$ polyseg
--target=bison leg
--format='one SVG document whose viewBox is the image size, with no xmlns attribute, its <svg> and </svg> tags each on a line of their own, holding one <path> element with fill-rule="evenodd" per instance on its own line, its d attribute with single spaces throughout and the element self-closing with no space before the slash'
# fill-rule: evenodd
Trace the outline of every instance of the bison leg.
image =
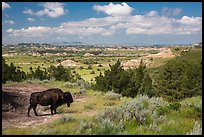
<svg viewBox="0 0 204 137">
<path fill-rule="evenodd" d="M 54 102 L 53 108 L 55 115 L 56 113 L 56 106 Z"/>
<path fill-rule="evenodd" d="M 56 111 L 56 106 L 54 109 L 54 113 L 57 114 Z"/>
<path fill-rule="evenodd" d="M 50 106 L 51 114 L 53 115 L 54 114 L 53 111 L 54 107 L 53 109 L 53 105 Z"/>
<path fill-rule="evenodd" d="M 54 114 L 58 114 L 56 112 L 56 105 L 54 104 L 50 106 L 52 116 Z M 53 112 L 54 110 L 54 113 Z"/>
<path fill-rule="evenodd" d="M 53 106 L 54 112 L 56 115 L 57 113 L 56 111 L 57 107 L 56 103 L 55 102 Z"/>
<path fill-rule="evenodd" d="M 37 104 L 33 106 L 33 109 L 36 116 L 39 116 L 36 111 Z"/>
<path fill-rule="evenodd" d="M 31 104 L 28 108 L 28 114 L 27 112 L 28 117 L 30 117 L 29 112 L 30 114 L 30 109 L 32 108 Z"/>
</svg>

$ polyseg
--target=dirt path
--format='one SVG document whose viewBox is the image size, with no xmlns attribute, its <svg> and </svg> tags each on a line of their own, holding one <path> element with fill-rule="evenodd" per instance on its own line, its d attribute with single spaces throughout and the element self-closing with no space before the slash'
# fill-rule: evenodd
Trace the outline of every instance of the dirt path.
<svg viewBox="0 0 204 137">
<path fill-rule="evenodd" d="M 61 114 L 51 115 L 50 113 L 50 109 L 45 107 L 38 105 L 37 110 L 38 114 L 42 115 L 40 116 L 35 116 L 33 110 L 30 111 L 31 118 L 27 116 L 27 110 L 29 103 L 29 99 L 32 92 L 42 91 L 43 90 L 47 89 L 47 88 L 39 84 L 23 83 L 25 84 L 14 86 L 8 87 L 3 86 L 2 89 L 2 129 L 13 127 L 18 127 L 18 128 L 34 126 L 51 122 L 61 117 L 63 115 Z"/>
</svg>

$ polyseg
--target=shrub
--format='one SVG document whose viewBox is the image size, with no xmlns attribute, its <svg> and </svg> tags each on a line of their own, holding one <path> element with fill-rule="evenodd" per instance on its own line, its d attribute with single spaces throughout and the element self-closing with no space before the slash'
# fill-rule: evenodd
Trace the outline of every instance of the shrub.
<svg viewBox="0 0 204 137">
<path fill-rule="evenodd" d="M 79 67 L 80 71 L 81 70 L 85 68 L 82 66 Z"/>
<path fill-rule="evenodd" d="M 94 94 L 92 95 L 96 96 L 100 96 L 104 94 L 103 92 L 94 92 Z"/>
<path fill-rule="evenodd" d="M 193 111 L 194 112 L 193 115 L 200 117 L 201 117 L 202 113 L 202 100 L 201 96 L 197 96 L 197 97 L 188 98 L 183 100 L 180 102 L 181 106 L 181 109 L 187 110 L 186 109 L 188 110 L 189 109 Z"/>
<path fill-rule="evenodd" d="M 98 67 L 103 67 L 103 65 L 99 64 Z"/>
<path fill-rule="evenodd" d="M 46 79 L 41 81 L 43 81 L 43 83 L 49 83 L 49 80 Z"/>
<path fill-rule="evenodd" d="M 169 106 L 170 109 L 177 110 L 181 107 L 181 104 L 178 102 L 173 102 L 175 103 L 170 103 Z"/>
<path fill-rule="evenodd" d="M 87 69 L 92 69 L 92 66 L 90 65 L 89 64 Z"/>
<path fill-rule="evenodd" d="M 107 101 L 109 102 L 105 102 L 104 105 L 107 106 L 112 106 L 116 105 L 116 102 L 114 101 Z"/>
<path fill-rule="evenodd" d="M 51 135 L 59 133 L 59 131 L 55 129 L 39 129 L 41 130 L 33 131 L 32 134 L 35 135 Z"/>
<path fill-rule="evenodd" d="M 168 116 L 176 114 L 176 115 L 184 112 L 182 108 L 183 103 L 174 102 L 176 103 L 169 103 L 164 100 L 160 97 L 153 97 L 151 98 L 146 95 L 138 95 L 133 99 L 129 100 L 123 104 L 116 106 L 107 106 L 99 113 L 94 117 L 93 121 L 90 122 L 83 120 L 79 125 L 76 133 L 79 134 L 127 134 L 131 133 L 136 134 L 163 134 L 168 133 L 166 134 L 172 133 L 185 134 L 201 134 L 202 130 L 201 125 L 195 123 L 194 127 L 189 127 L 193 130 L 186 130 L 186 126 L 180 130 L 175 129 L 175 131 L 170 131 L 168 130 L 176 128 L 182 125 L 179 120 L 177 121 Z M 84 109 L 88 110 L 93 108 L 95 104 L 88 104 L 84 105 Z M 107 105 L 112 103 L 116 101 L 109 100 L 103 105 Z M 194 104 L 192 108 L 192 106 L 189 108 L 193 111 L 190 115 L 194 114 L 193 107 L 198 106 Z M 167 116 L 170 120 L 164 115 L 169 112 L 174 112 Z M 193 119 L 189 119 L 190 121 L 194 121 Z M 196 108 L 201 108 L 201 103 L 200 106 Z M 176 110 L 174 111 L 168 111 L 170 110 Z M 188 133 L 185 131 L 189 131 Z M 177 112 L 175 111 L 180 110 Z M 133 126 L 135 127 L 130 127 Z"/>
<path fill-rule="evenodd" d="M 93 124 L 84 120 L 83 119 L 80 123 L 76 132 L 78 134 L 91 134 L 92 129 L 93 125 Z"/>
<path fill-rule="evenodd" d="M 194 125 L 193 129 L 190 133 L 188 132 L 185 134 L 190 135 L 202 135 L 202 128 L 198 122 L 197 120 Z"/>
<path fill-rule="evenodd" d="M 159 115 L 163 115 L 167 113 L 168 111 L 169 113 L 169 107 L 158 107 L 157 110 L 157 114 Z"/>
<path fill-rule="evenodd" d="M 96 116 L 97 121 L 100 121 L 107 118 L 112 120 L 113 121 L 117 121 L 115 122 L 122 120 L 124 120 L 123 115 L 124 111 L 122 107 L 118 106 L 108 106 L 106 107 L 105 107 L 103 111 Z"/>
<path fill-rule="evenodd" d="M 63 124 L 68 122 L 72 122 L 75 121 L 75 118 L 72 117 L 68 115 L 66 115 L 62 116 L 58 121 L 59 121 L 59 124 Z"/>
<path fill-rule="evenodd" d="M 106 106 L 102 112 L 101 112 L 96 115 L 96 121 L 100 124 L 96 124 L 96 125 L 92 131 L 95 134 L 124 134 L 128 133 L 126 129 L 127 128 L 128 129 L 132 122 L 136 123 L 136 125 L 142 125 L 137 128 L 139 131 L 139 127 L 145 128 L 145 130 L 151 130 L 151 132 L 158 133 L 162 129 L 158 126 L 166 122 L 166 117 L 162 115 L 158 115 L 157 110 L 157 108 L 161 107 L 165 107 L 169 104 L 166 102 L 161 98 L 149 98 L 148 96 L 144 95 L 140 95 L 135 98 L 119 106 Z"/>
<path fill-rule="evenodd" d="M 173 49 L 176 51 L 179 51 L 181 49 L 177 47 L 178 48 Z"/>
<path fill-rule="evenodd" d="M 88 109 L 89 110 L 93 109 L 96 104 L 90 103 L 89 104 L 85 104 L 84 109 Z"/>
<path fill-rule="evenodd" d="M 76 86 L 76 84 L 75 83 L 67 82 L 64 84 L 65 89 L 66 88 L 71 88 Z"/>
<path fill-rule="evenodd" d="M 32 82 L 33 84 L 32 79 L 30 79 L 26 80 L 27 83 L 31 83 L 32 85 Z"/>
<path fill-rule="evenodd" d="M 84 88 L 79 88 L 78 92 L 75 92 L 75 94 L 80 95 L 82 95 L 86 93 L 86 89 Z"/>
<path fill-rule="evenodd" d="M 157 133 L 159 133 L 161 130 L 160 126 L 158 125 L 164 123 L 166 121 L 166 117 L 164 116 L 159 116 L 158 118 L 158 116 L 154 118 L 152 122 L 151 124 L 150 122 L 149 128 L 152 132 Z"/>
<path fill-rule="evenodd" d="M 166 103 L 162 98 L 149 98 L 148 96 L 144 95 L 139 95 L 141 96 L 137 96 L 136 98 L 125 103 L 121 106 L 107 107 L 104 109 L 105 110 L 96 117 L 98 117 L 98 121 L 100 121 L 100 119 L 107 118 L 111 118 L 109 119 L 117 121 L 121 120 L 126 121 L 134 119 L 141 125 L 146 124 L 157 118 L 161 116 L 157 113 L 157 108 L 162 107 L 164 107 L 168 105 L 167 101 Z"/>
<path fill-rule="evenodd" d="M 191 107 L 198 106 L 196 107 L 202 108 L 202 100 L 201 96 L 199 96 L 195 97 L 187 98 L 185 99 L 180 102 L 181 104 L 181 108 Z"/>
<path fill-rule="evenodd" d="M 81 86 L 85 84 L 86 83 L 82 80 L 77 80 L 76 82 L 76 86 L 80 87 Z"/>
<path fill-rule="evenodd" d="M 95 74 L 95 72 L 93 71 L 91 71 L 90 74 Z"/>
<path fill-rule="evenodd" d="M 124 128 L 124 126 L 122 122 L 120 122 L 117 124 L 116 124 L 109 119 L 103 119 L 99 122 L 101 123 L 97 126 L 97 130 L 96 133 L 99 134 L 106 135 L 110 134 L 108 135 L 117 134 L 121 134 L 123 132 Z"/>
<path fill-rule="evenodd" d="M 116 100 L 121 98 L 123 96 L 121 94 L 115 93 L 112 91 L 108 91 L 105 95 L 104 97 L 107 99 L 112 100 Z"/>
<path fill-rule="evenodd" d="M 79 81 L 79 78 L 76 82 L 76 86 L 77 86 L 81 88 L 89 89 L 91 86 L 89 83 L 84 81 L 85 80 L 80 79 Z"/>
</svg>

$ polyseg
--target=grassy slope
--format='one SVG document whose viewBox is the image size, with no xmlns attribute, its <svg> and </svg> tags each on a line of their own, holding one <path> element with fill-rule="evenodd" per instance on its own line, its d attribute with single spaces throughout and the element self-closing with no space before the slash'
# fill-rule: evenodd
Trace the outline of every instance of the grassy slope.
<svg viewBox="0 0 204 137">
<path fill-rule="evenodd" d="M 103 93 L 98 92 L 91 90 L 87 90 L 87 92 L 81 96 L 81 101 L 77 101 L 72 104 L 70 108 L 65 105 L 58 108 L 58 112 L 62 114 L 61 118 L 49 124 L 45 124 L 34 128 L 20 128 L 22 129 L 14 128 L 10 128 L 3 131 L 3 134 L 77 134 L 78 127 L 81 122 L 85 120 L 94 122 L 93 120 L 94 116 L 102 111 L 104 107 L 109 106 L 113 106 L 122 104 L 127 101 L 132 99 L 124 97 L 118 100 L 105 99 Z M 162 129 L 158 134 L 185 134 L 191 131 L 194 125 L 195 121 L 199 121 L 201 125 L 201 119 L 198 115 L 194 115 L 194 110 L 190 107 L 178 110 L 172 110 L 168 113 L 164 115 L 169 119 L 164 123 L 158 126 Z M 128 123 L 128 127 L 124 133 L 131 134 L 154 134 L 153 132 L 144 126 L 140 126 L 133 121 Z M 72 93 L 76 92 L 79 88 L 66 88 L 62 85 L 66 84 L 63 82 L 57 82 L 52 81 L 44 84 L 47 87 L 59 87 L 65 91 L 69 91 Z M 182 101 L 181 100 L 181 104 L 186 104 L 186 102 L 195 104 L 201 100 L 201 97 L 194 97 L 192 98 L 188 98 Z M 16 84 L 21 84 L 19 83 L 13 83 Z M 38 80 L 34 82 L 39 82 Z M 64 119 L 68 119 L 67 121 Z"/>
<path fill-rule="evenodd" d="M 26 128 L 19 129 L 17 128 L 11 128 L 3 131 L 3 134 L 76 134 L 77 129 L 81 121 L 85 120 L 92 121 L 95 114 L 100 113 L 104 107 L 104 106 L 117 105 L 121 104 L 125 102 L 131 98 L 123 98 L 120 100 L 105 100 L 104 95 L 92 90 L 88 90 L 83 96 L 84 97 L 83 102 L 77 102 L 73 103 L 71 107 L 67 109 L 65 105 L 58 108 L 58 111 L 63 114 L 67 114 L 70 119 L 74 119 L 67 122 L 65 122 L 61 119 L 55 121 L 48 125 L 47 124 L 30 129 Z M 167 116 L 168 121 L 160 125 L 161 130 L 158 134 L 165 134 L 163 135 L 172 134 L 185 134 L 193 129 L 195 121 L 198 121 L 201 125 L 202 118 L 194 113 L 194 109 L 191 107 L 187 107 L 179 110 L 172 110 L 164 116 Z M 141 127 L 136 123 L 132 121 L 127 125 L 129 126 L 126 130 L 126 134 L 155 134 L 150 130 L 142 126 Z M 79 73 L 85 80 L 90 82 L 95 76 L 99 74 L 98 67 L 94 65 L 92 70 L 88 70 L 86 69 L 88 65 L 84 65 L 84 69 L 80 71 L 79 67 L 74 70 Z M 65 82 L 52 81 L 43 84 L 48 87 L 57 87 L 61 88 L 65 91 L 69 91 L 73 93 L 79 91 L 79 88 L 65 88 L 64 86 Z M 185 99 L 180 102 L 182 104 L 193 103 L 197 103 L 203 99 L 200 97 L 194 97 L 189 99 L 189 98 Z M 200 49 L 193 51 L 193 53 L 183 58 L 192 60 L 197 57 L 201 57 L 202 54 Z M 36 65 L 40 64 L 43 60 L 41 57 L 29 58 L 26 57 L 29 60 L 23 60 L 23 62 L 29 61 L 36 62 Z M 19 58 L 15 58 L 9 57 L 9 62 L 21 62 L 25 57 L 21 56 Z M 154 69 L 149 69 L 152 75 L 156 75 L 158 67 Z M 105 60 L 100 61 L 101 64 L 108 63 L 106 58 Z M 96 74 L 89 74 L 93 69 Z M 103 67 L 103 70 L 101 67 L 102 72 L 109 67 Z M 87 101 L 89 103 L 83 103 Z M 177 52 L 176 54 L 181 54 Z M 26 71 L 26 66 L 25 69 Z M 16 83 L 19 84 L 21 83 Z"/>
</svg>

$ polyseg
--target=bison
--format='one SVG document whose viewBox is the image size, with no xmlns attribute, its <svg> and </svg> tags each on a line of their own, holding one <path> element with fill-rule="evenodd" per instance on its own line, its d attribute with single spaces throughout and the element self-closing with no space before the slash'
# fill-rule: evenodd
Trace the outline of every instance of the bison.
<svg viewBox="0 0 204 137">
<path fill-rule="evenodd" d="M 67 103 L 67 106 L 70 107 L 70 105 L 73 101 L 73 100 L 72 96 L 70 92 L 64 92 L 60 89 L 58 88 L 55 88 L 51 89 L 45 90 L 41 92 L 36 92 L 31 94 L 30 99 L 30 104 L 28 108 L 28 112 L 27 114 L 29 117 L 30 109 L 34 108 L 33 109 L 36 116 L 38 116 L 38 115 L 36 111 L 36 108 L 39 103 L 41 105 L 44 106 L 52 105 L 50 106 L 51 114 L 57 113 L 56 112 L 57 107 Z M 53 112 L 54 109 L 54 113 Z"/>
</svg>

